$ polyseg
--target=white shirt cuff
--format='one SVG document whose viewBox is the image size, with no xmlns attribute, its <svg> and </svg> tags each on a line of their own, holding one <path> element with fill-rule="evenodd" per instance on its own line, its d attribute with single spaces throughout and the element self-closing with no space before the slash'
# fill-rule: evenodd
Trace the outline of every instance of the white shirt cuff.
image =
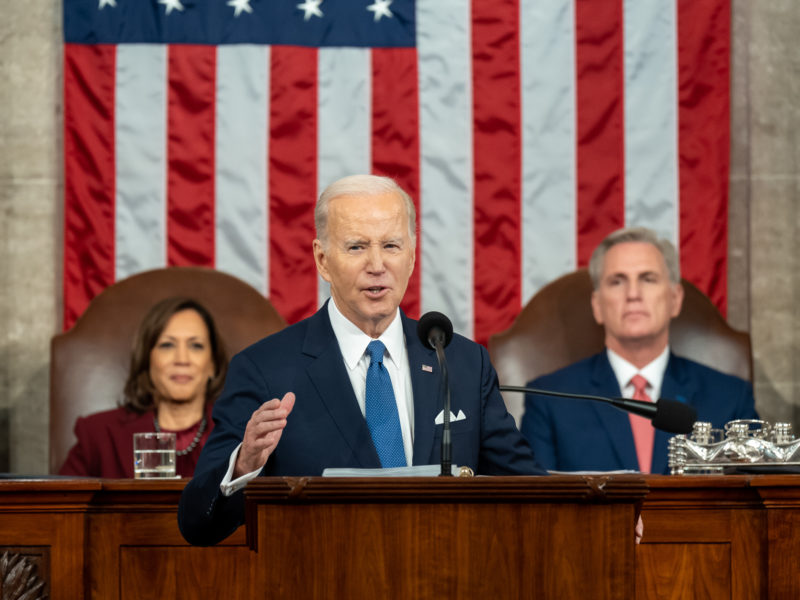
<svg viewBox="0 0 800 600">
<path fill-rule="evenodd" d="M 239 450 L 242 444 L 240 443 L 233 451 L 229 460 L 229 464 L 228 469 L 220 485 L 220 490 L 225 497 L 229 496 L 242 489 L 253 479 L 258 476 L 263 466 L 232 481 L 233 473 Z"/>
</svg>

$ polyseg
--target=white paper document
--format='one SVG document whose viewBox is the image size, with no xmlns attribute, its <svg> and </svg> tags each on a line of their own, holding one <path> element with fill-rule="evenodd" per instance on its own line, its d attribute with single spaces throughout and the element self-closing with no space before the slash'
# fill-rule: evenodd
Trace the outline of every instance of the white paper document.
<svg viewBox="0 0 800 600">
<path fill-rule="evenodd" d="M 439 476 L 441 472 L 441 465 L 417 465 L 413 466 L 386 468 L 367 469 L 349 468 L 326 468 L 321 475 L 324 477 L 432 477 Z M 451 473 L 458 473 L 459 467 L 452 465 L 451 469 Z"/>
</svg>

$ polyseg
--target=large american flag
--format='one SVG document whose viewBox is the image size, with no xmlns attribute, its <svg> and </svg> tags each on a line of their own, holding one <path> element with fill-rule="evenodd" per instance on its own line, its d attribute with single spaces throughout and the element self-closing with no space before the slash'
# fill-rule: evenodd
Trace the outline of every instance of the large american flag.
<svg viewBox="0 0 800 600">
<path fill-rule="evenodd" d="M 232 273 L 263 292 L 290 323 L 311 314 L 328 293 L 315 271 L 311 250 L 314 199 L 328 183 L 346 174 L 371 172 L 393 176 L 412 194 L 419 212 L 417 263 L 403 306 L 412 315 L 435 309 L 450 315 L 457 331 L 481 342 L 509 325 L 537 288 L 586 262 L 594 245 L 610 231 L 625 225 L 649 225 L 678 244 L 684 274 L 725 310 L 727 282 L 727 213 L 729 145 L 730 0 L 64 0 L 64 136 L 65 168 L 64 327 L 70 327 L 97 293 L 113 282 L 144 270 L 171 265 L 203 265 Z"/>
</svg>

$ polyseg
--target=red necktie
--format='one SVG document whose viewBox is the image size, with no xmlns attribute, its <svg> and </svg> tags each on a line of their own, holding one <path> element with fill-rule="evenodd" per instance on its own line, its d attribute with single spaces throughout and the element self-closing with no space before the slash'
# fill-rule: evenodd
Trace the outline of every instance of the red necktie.
<svg viewBox="0 0 800 600">
<path fill-rule="evenodd" d="M 639 463 L 639 470 L 644 473 L 651 473 L 651 467 L 655 432 L 650 420 L 633 414 L 629 414 L 630 420 Z M 653 402 L 646 392 L 647 380 L 642 376 L 638 374 L 631 378 L 630 384 L 634 387 L 633 399 L 642 401 Z"/>
</svg>

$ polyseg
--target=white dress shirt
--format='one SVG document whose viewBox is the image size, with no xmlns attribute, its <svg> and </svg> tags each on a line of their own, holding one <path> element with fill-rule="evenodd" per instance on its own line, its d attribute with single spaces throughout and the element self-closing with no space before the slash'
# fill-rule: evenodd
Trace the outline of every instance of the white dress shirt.
<svg viewBox="0 0 800 600">
<path fill-rule="evenodd" d="M 394 319 L 378 339 L 386 347 L 383 364 L 389 373 L 397 405 L 407 465 L 411 465 L 413 456 L 413 424 L 414 420 L 413 397 L 410 369 L 400 313 L 397 308 Z M 342 314 L 332 299 L 328 304 L 328 314 L 361 412 L 365 417 L 366 385 L 366 376 L 370 361 L 366 348 L 373 339 L 362 331 Z"/>
<path fill-rule="evenodd" d="M 389 374 L 392 384 L 397 405 L 407 465 L 413 465 L 413 434 L 414 410 L 410 368 L 399 309 L 397 309 L 394 319 L 379 338 L 386 348 L 383 363 Z M 366 386 L 366 375 L 370 360 L 366 352 L 367 345 L 373 340 L 342 314 L 331 297 L 328 303 L 328 315 L 343 358 L 347 372 L 362 414 L 365 415 Z M 229 496 L 243 487 L 260 473 L 263 466 L 232 481 L 233 472 L 241 444 L 239 444 L 231 455 L 227 472 L 220 485 L 220 489 L 225 496 Z M 291 420 L 290 414 L 287 420 Z"/>
<path fill-rule="evenodd" d="M 660 397 L 664 374 L 668 363 L 670 350 L 668 344 L 661 354 L 641 369 L 637 369 L 634 365 L 610 349 L 607 349 L 607 355 L 612 369 L 619 384 L 623 398 L 633 398 L 634 388 L 630 381 L 634 375 L 640 374 L 648 381 L 647 393 L 653 402 L 657 401 Z"/>
</svg>

